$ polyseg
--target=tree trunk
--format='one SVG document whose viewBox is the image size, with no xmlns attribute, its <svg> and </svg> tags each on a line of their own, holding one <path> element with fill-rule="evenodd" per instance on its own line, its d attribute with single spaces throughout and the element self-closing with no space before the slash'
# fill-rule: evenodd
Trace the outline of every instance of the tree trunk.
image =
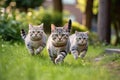
<svg viewBox="0 0 120 80">
<path fill-rule="evenodd" d="M 83 16 L 83 22 L 82 20 L 83 25 L 84 25 L 90 30 L 91 29 L 91 25 L 93 13 L 92 11 L 93 7 L 93 0 L 86 0 L 86 5 L 85 14 Z"/>
<path fill-rule="evenodd" d="M 114 15 L 116 17 L 115 20 L 116 20 L 116 24 L 118 32 L 118 36 L 116 44 L 120 44 L 120 7 L 119 3 L 120 5 L 120 0 L 116 0 L 115 6 L 115 10 Z"/>
<path fill-rule="evenodd" d="M 62 26 L 62 18 L 63 14 L 62 16 L 63 9 L 62 0 L 53 0 L 54 13 L 52 14 L 54 14 L 56 18 L 55 17 L 54 24 L 57 26 Z"/>
<path fill-rule="evenodd" d="M 53 4 L 54 10 L 55 11 L 62 13 L 63 9 L 62 0 L 53 0 Z"/>
<path fill-rule="evenodd" d="M 111 0 L 99 0 L 99 7 L 98 20 L 98 32 L 99 40 L 107 43 L 108 45 L 110 42 L 110 40 L 111 36 L 110 38 L 111 34 L 111 29 L 110 25 L 111 27 L 110 16 L 110 4 Z"/>
</svg>

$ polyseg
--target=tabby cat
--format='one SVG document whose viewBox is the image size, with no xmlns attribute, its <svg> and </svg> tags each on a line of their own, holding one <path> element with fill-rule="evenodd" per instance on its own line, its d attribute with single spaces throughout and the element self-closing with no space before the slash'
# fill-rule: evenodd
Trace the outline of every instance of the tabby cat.
<svg viewBox="0 0 120 80">
<path fill-rule="evenodd" d="M 28 50 L 32 55 L 37 54 L 39 54 L 43 49 L 46 45 L 47 36 L 46 35 L 43 29 L 43 24 L 42 24 L 38 26 L 34 26 L 30 24 L 29 25 L 29 30 L 27 36 L 24 30 L 22 28 L 21 33 L 21 35 L 25 42 L 25 44 Z"/>
<path fill-rule="evenodd" d="M 88 31 L 86 32 L 80 32 L 76 31 L 75 33 L 70 36 L 70 44 L 71 42 L 70 50 L 76 60 L 79 56 L 80 57 L 83 58 L 86 54 L 88 47 Z"/>
<path fill-rule="evenodd" d="M 63 62 L 64 59 L 69 51 L 70 44 L 69 37 L 71 26 L 71 20 L 68 21 L 70 22 L 62 27 L 56 27 L 55 25 L 51 24 L 51 33 L 48 39 L 47 45 L 47 49 L 51 60 L 52 60 L 53 63 L 57 64 Z"/>
</svg>

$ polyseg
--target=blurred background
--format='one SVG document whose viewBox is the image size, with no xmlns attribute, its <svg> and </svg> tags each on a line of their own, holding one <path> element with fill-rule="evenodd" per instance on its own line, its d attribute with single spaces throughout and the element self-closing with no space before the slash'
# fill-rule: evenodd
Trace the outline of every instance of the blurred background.
<svg viewBox="0 0 120 80">
<path fill-rule="evenodd" d="M 120 0 L 0 0 L 0 40 L 14 42 L 21 41 L 20 31 L 22 28 L 28 31 L 28 24 L 38 25 L 42 23 L 44 23 L 44 28 L 45 32 L 49 34 L 50 32 L 50 27 L 51 23 L 55 24 L 57 26 L 62 26 L 66 23 L 67 23 L 69 19 L 73 20 L 71 33 L 74 33 L 75 30 L 80 31 L 88 31 L 90 32 L 89 37 L 89 41 L 91 45 L 105 44 L 119 45 L 120 43 L 120 4 Z"/>
</svg>

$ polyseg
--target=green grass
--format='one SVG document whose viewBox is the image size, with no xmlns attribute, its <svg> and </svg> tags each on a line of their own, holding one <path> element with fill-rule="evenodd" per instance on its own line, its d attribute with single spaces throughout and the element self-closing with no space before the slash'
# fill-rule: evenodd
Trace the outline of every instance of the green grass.
<svg viewBox="0 0 120 80">
<path fill-rule="evenodd" d="M 62 64 L 56 65 L 51 62 L 46 51 L 46 48 L 41 54 L 43 55 L 39 55 L 31 56 L 28 52 L 24 45 L 25 44 L 20 44 L 14 43 L 16 44 L 12 44 L 5 42 L 0 42 L 0 80 L 119 80 L 120 77 L 115 75 L 115 73 L 110 73 L 110 72 L 106 65 L 105 67 L 103 64 L 106 64 L 105 61 L 101 61 L 105 63 L 98 63 L 94 61 L 94 58 L 102 53 L 104 49 L 104 47 L 97 47 L 89 46 L 89 49 L 86 56 L 84 60 L 78 59 L 79 60 L 74 60 L 73 56 L 68 54 L 68 55 L 65 59 L 64 63 Z M 106 61 L 107 63 L 109 59 L 107 59 Z"/>
</svg>

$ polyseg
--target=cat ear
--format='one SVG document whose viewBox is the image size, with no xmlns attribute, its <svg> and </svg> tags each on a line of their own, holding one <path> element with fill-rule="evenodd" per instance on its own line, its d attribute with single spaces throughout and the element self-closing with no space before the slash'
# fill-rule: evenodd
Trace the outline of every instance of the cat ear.
<svg viewBox="0 0 120 80">
<path fill-rule="evenodd" d="M 78 31 L 75 31 L 75 34 L 78 34 Z"/>
<path fill-rule="evenodd" d="M 75 31 L 75 33 L 78 33 L 78 31 Z"/>
<path fill-rule="evenodd" d="M 38 26 L 42 29 L 43 29 L 44 23 L 41 23 L 42 24 Z"/>
<path fill-rule="evenodd" d="M 68 30 L 68 23 L 66 23 L 63 28 L 67 30 Z"/>
<path fill-rule="evenodd" d="M 89 33 L 89 31 L 84 32 L 88 35 Z"/>
<path fill-rule="evenodd" d="M 33 27 L 30 23 L 29 25 L 29 29 L 31 29 Z"/>
<path fill-rule="evenodd" d="M 53 32 L 56 28 L 54 24 L 51 24 L 51 32 Z"/>
</svg>

